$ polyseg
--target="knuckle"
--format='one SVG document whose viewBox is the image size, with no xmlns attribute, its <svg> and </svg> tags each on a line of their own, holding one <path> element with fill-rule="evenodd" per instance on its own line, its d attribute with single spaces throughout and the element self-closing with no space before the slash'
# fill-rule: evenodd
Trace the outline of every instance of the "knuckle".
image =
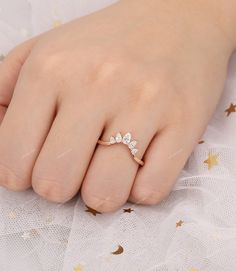
<svg viewBox="0 0 236 271">
<path fill-rule="evenodd" d="M 175 97 L 173 99 L 176 103 L 180 100 L 177 88 L 175 85 L 174 81 L 169 78 L 167 80 L 165 75 L 160 74 L 155 77 L 149 74 L 140 75 L 140 76 L 135 83 L 133 89 L 129 93 L 128 102 L 132 105 L 138 109 L 141 108 L 144 110 L 150 111 L 151 110 L 155 112 L 157 111 L 157 108 L 162 108 L 167 106 L 170 107 L 170 102 L 172 103 L 174 101 L 169 101 L 169 97 Z"/>
<path fill-rule="evenodd" d="M 117 75 L 123 70 L 124 65 L 122 60 L 117 58 L 116 59 L 108 57 L 105 59 L 100 59 L 95 61 L 95 63 L 90 64 L 90 70 L 88 74 L 87 80 L 89 84 L 103 84 L 108 83 L 112 80 L 114 80 Z"/>
<path fill-rule="evenodd" d="M 130 95 L 128 101 L 131 103 L 136 104 L 134 105 L 138 108 L 142 108 L 149 107 L 150 109 L 150 106 L 156 98 L 157 94 L 157 88 L 149 81 L 146 80 L 138 83 L 137 83 L 132 92 L 130 92 Z"/>
<path fill-rule="evenodd" d="M 26 176 L 22 176 L 16 173 L 15 172 L 15 171 L 11 169 L 7 166 L 2 164 L 0 164 L 0 185 L 1 185 L 11 190 L 16 191 L 23 191 L 29 188 L 30 186 L 30 180 Z"/>
<path fill-rule="evenodd" d="M 43 54 L 42 52 L 39 54 L 33 54 L 27 61 L 23 67 L 24 70 L 34 79 L 40 79 L 51 78 L 53 75 L 53 79 L 61 79 L 63 75 L 63 72 L 61 67 L 63 67 L 63 59 L 61 55 L 59 54 Z"/>
<path fill-rule="evenodd" d="M 95 79 L 101 80 L 105 80 L 106 79 L 113 76 L 117 67 L 118 64 L 113 61 L 114 62 L 108 61 L 104 61 L 104 62 L 100 64 L 96 70 L 94 71 L 95 75 Z"/>
</svg>

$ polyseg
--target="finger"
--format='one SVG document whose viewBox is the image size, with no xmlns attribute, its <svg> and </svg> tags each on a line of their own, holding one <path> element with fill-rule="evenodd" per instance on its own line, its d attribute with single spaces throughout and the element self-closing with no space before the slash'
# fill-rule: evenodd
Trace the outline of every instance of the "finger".
<svg viewBox="0 0 236 271">
<path fill-rule="evenodd" d="M 33 46 L 37 39 L 38 38 L 33 38 L 19 45 L 9 52 L 9 53 L 4 60 L 0 65 L 0 105 L 3 106 L 8 106 L 10 102 L 16 83 L 21 69 L 31 50 Z"/>
<path fill-rule="evenodd" d="M 104 212 L 113 211 L 125 203 L 128 198 L 135 176 L 139 167 L 139 164 L 135 162 L 127 145 L 121 144 L 116 144 L 109 146 L 98 145 L 82 186 L 81 194 L 83 199 L 87 205 L 99 211 Z M 138 140 L 136 147 L 140 151 L 135 155 L 141 159 L 154 134 L 153 126 L 148 123 L 143 115 L 135 117 L 131 115 L 127 116 L 123 115 L 111 122 L 105 130 L 102 138 L 109 141 L 110 136 L 115 135 L 118 131 L 123 135 L 130 131 L 133 140 Z"/>
<path fill-rule="evenodd" d="M 21 76 L 20 80 L 18 80 L 14 94 L 0 128 L 0 184 L 13 190 L 23 190 L 31 185 L 31 174 L 34 163 L 47 134 L 53 120 L 56 106 L 55 104 L 56 98 L 54 92 L 46 90 L 54 87 L 42 82 L 32 81 L 27 74 Z"/>
<path fill-rule="evenodd" d="M 80 103 L 76 98 L 69 99 L 67 95 L 67 99 L 63 101 L 56 118 L 46 140 L 34 167 L 32 179 L 32 185 L 35 191 L 40 195 L 49 200 L 57 202 L 64 202 L 69 200 L 77 193 L 79 189 L 92 156 L 98 139 L 104 126 L 103 116 L 98 114 L 97 112 L 103 112 L 94 105 L 91 100 L 89 104 L 80 100 Z"/>
<path fill-rule="evenodd" d="M 172 128 L 167 128 L 156 135 L 153 140 L 145 156 L 145 167 L 141 168 L 137 175 L 130 195 L 129 200 L 136 203 L 145 204 L 156 204 L 158 203 L 168 196 L 175 183 L 178 176 L 184 166 L 194 147 L 197 143 L 201 135 L 195 132 L 199 130 L 195 129 L 187 129 L 181 125 L 180 127 L 171 129 Z"/>
</svg>

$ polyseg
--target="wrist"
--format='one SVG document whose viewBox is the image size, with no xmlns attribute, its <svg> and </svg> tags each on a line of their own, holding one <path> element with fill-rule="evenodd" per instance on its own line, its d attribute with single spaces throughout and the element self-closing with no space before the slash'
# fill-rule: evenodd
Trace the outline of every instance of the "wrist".
<svg viewBox="0 0 236 271">
<path fill-rule="evenodd" d="M 226 0 L 228 1 L 222 0 L 207 0 L 209 3 L 209 9 L 212 9 L 212 13 L 215 19 L 216 24 L 219 28 L 222 33 L 228 40 L 231 45 L 233 50 L 236 48 L 236 1 L 234 0 Z"/>
<path fill-rule="evenodd" d="M 167 1 L 145 0 L 122 0 L 119 2 L 128 5 L 126 9 L 130 11 L 129 12 L 141 14 L 150 18 L 155 18 L 158 22 L 160 17 L 173 17 L 174 12 L 179 17 L 183 16 L 187 25 L 190 19 L 194 24 L 199 24 L 199 31 L 202 27 L 203 32 L 205 27 L 214 32 L 218 33 L 220 39 L 222 39 L 222 43 L 226 43 L 230 51 L 236 50 L 236 0 L 190 0 L 177 0 Z M 160 12 L 165 13 L 161 15 Z"/>
</svg>

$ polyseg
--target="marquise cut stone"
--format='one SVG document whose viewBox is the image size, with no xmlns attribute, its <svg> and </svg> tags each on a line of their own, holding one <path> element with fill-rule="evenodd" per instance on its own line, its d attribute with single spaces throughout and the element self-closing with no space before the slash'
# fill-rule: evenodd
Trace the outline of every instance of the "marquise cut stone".
<svg viewBox="0 0 236 271">
<path fill-rule="evenodd" d="M 115 139 L 117 143 L 123 142 L 122 141 L 122 135 L 119 133 L 117 133 Z"/>
<path fill-rule="evenodd" d="M 122 142 L 125 144 L 129 144 L 131 140 L 131 133 L 126 133 L 123 137 Z"/>
</svg>

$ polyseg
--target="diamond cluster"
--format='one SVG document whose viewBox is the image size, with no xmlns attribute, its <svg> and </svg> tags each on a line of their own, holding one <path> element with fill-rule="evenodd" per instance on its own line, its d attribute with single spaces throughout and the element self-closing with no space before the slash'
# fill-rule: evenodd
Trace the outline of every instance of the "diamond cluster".
<svg viewBox="0 0 236 271">
<path fill-rule="evenodd" d="M 132 140 L 132 138 L 131 133 L 127 133 L 122 137 L 121 133 L 117 133 L 115 137 L 113 136 L 110 137 L 110 139 L 109 143 L 112 144 L 118 143 L 122 143 L 128 146 L 128 147 L 131 151 L 132 155 L 135 155 L 138 151 L 138 149 L 134 147 L 137 145 L 137 141 L 136 140 Z"/>
</svg>

